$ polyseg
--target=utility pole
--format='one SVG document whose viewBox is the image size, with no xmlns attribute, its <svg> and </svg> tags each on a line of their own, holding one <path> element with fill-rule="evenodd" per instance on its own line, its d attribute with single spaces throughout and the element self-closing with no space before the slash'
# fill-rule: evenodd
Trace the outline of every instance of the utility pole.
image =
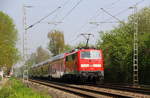
<svg viewBox="0 0 150 98">
<path fill-rule="evenodd" d="M 28 57 L 27 50 L 27 30 L 31 28 L 37 24 L 38 24 L 45 19 L 54 13 L 59 9 L 62 8 L 60 6 L 55 9 L 47 15 L 43 17 L 38 21 L 31 25 L 27 27 L 26 19 L 27 21 L 26 16 L 26 8 L 30 8 L 33 6 L 29 6 L 23 5 L 23 25 L 24 29 L 23 36 L 23 59 L 24 65 L 26 60 L 27 62 Z M 25 80 L 25 78 L 28 82 L 28 65 L 25 65 L 25 67 L 26 67 L 23 73 L 23 80 Z"/>
<path fill-rule="evenodd" d="M 88 43 L 91 35 L 93 35 L 94 37 L 94 35 L 90 33 L 86 34 L 82 33 L 81 35 L 87 40 L 86 43 L 86 47 L 88 47 Z"/>
<path fill-rule="evenodd" d="M 30 8 L 33 6 L 29 6 L 23 5 L 23 29 L 24 27 L 23 36 L 23 63 L 25 64 L 25 63 L 28 58 L 27 44 L 27 28 L 26 30 L 27 25 L 26 12 L 26 8 Z M 23 80 L 25 80 L 25 78 L 28 82 L 28 65 L 24 65 L 25 66 L 25 69 L 23 73 Z"/>
<path fill-rule="evenodd" d="M 129 8 L 134 10 L 133 11 L 134 21 L 133 19 L 134 23 L 133 21 L 134 28 L 134 32 L 133 35 L 134 33 L 134 37 L 133 41 L 134 39 L 133 48 L 133 85 L 136 86 L 139 84 L 138 71 L 138 17 L 137 10 L 137 6 L 136 5 L 132 7 Z"/>
</svg>

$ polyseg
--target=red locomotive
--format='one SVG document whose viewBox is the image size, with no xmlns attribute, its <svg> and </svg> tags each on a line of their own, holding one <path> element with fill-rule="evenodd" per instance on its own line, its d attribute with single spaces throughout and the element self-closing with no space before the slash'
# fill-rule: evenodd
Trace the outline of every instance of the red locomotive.
<svg viewBox="0 0 150 98">
<path fill-rule="evenodd" d="M 64 53 L 56 56 L 41 63 L 31 67 L 29 72 L 31 77 L 44 77 L 55 78 L 59 78 L 71 81 L 81 81 L 79 80 L 88 81 L 86 80 L 102 82 L 104 78 L 104 70 L 103 59 L 102 50 L 92 49 L 76 49 L 73 51 L 68 53 Z"/>
</svg>

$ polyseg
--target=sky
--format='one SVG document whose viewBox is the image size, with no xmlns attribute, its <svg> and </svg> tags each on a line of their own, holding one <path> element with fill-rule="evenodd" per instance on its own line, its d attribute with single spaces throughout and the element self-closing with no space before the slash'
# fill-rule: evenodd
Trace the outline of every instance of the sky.
<svg viewBox="0 0 150 98">
<path fill-rule="evenodd" d="M 22 35 L 24 31 L 23 24 L 23 5 L 28 6 L 33 6 L 30 8 L 25 7 L 26 16 L 26 20 L 27 26 L 30 26 L 56 9 L 56 8 L 61 7 L 61 8 L 56 11 L 48 17 L 40 22 L 40 23 L 27 30 L 27 44 L 26 48 L 28 48 L 28 53 L 30 54 L 33 52 L 35 52 L 37 47 L 41 46 L 46 49 L 49 41 L 47 37 L 48 32 L 49 32 L 54 29 L 62 31 L 64 34 L 66 44 L 74 45 L 79 43 L 81 42 L 85 42 L 85 39 L 79 34 L 84 33 L 91 33 L 94 35 L 90 40 L 89 44 L 95 44 L 97 39 L 99 38 L 99 31 L 105 31 L 110 30 L 118 25 L 118 23 L 99 23 L 98 25 L 92 24 L 89 23 L 92 22 L 114 22 L 112 21 L 118 22 L 115 19 L 100 9 L 102 8 L 119 19 L 120 20 L 122 20 L 127 21 L 128 15 L 132 14 L 132 10 L 128 8 L 134 5 L 138 2 L 139 2 L 138 7 L 137 5 L 138 10 L 144 7 L 149 6 L 150 6 L 150 0 L 0 0 L 0 11 L 2 11 L 10 16 L 13 20 L 17 30 L 18 30 L 19 38 L 17 45 L 17 46 L 21 52 L 22 50 L 23 39 Z"/>
</svg>

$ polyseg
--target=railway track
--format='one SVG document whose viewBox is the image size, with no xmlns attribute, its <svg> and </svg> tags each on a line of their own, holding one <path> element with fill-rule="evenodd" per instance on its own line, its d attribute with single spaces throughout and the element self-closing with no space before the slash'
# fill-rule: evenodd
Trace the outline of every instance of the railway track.
<svg viewBox="0 0 150 98">
<path fill-rule="evenodd" d="M 129 86 L 125 86 L 115 85 L 88 85 L 91 86 L 102 88 L 106 88 L 119 90 L 126 91 L 128 91 L 138 93 L 149 95 L 150 95 L 150 90 L 148 89 L 141 88 Z"/>
<path fill-rule="evenodd" d="M 74 85 L 62 83 L 54 82 L 50 81 L 36 80 L 31 80 L 29 81 L 33 82 L 43 85 L 54 88 L 64 91 L 77 95 L 82 97 L 95 98 L 99 98 L 103 96 L 104 98 L 104 96 L 107 97 L 124 98 L 129 98 L 137 96 L 135 97 L 141 97 L 148 98 L 150 97 L 149 95 L 145 95 L 145 97 L 144 95 L 140 94 L 139 95 L 135 94 L 134 93 L 130 91 L 131 92 L 126 92 L 118 90 L 116 91 L 118 92 L 113 91 L 115 90 L 113 89 L 100 88 L 100 86 L 96 87 L 92 86 L 80 85 Z"/>
</svg>

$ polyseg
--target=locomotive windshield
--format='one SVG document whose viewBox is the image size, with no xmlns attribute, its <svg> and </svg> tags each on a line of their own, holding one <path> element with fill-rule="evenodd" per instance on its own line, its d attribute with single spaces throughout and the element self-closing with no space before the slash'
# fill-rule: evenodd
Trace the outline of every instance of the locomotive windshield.
<svg viewBox="0 0 150 98">
<path fill-rule="evenodd" d="M 81 52 L 81 58 L 84 59 L 100 59 L 100 52 L 98 51 L 83 51 L 85 52 Z"/>
</svg>

